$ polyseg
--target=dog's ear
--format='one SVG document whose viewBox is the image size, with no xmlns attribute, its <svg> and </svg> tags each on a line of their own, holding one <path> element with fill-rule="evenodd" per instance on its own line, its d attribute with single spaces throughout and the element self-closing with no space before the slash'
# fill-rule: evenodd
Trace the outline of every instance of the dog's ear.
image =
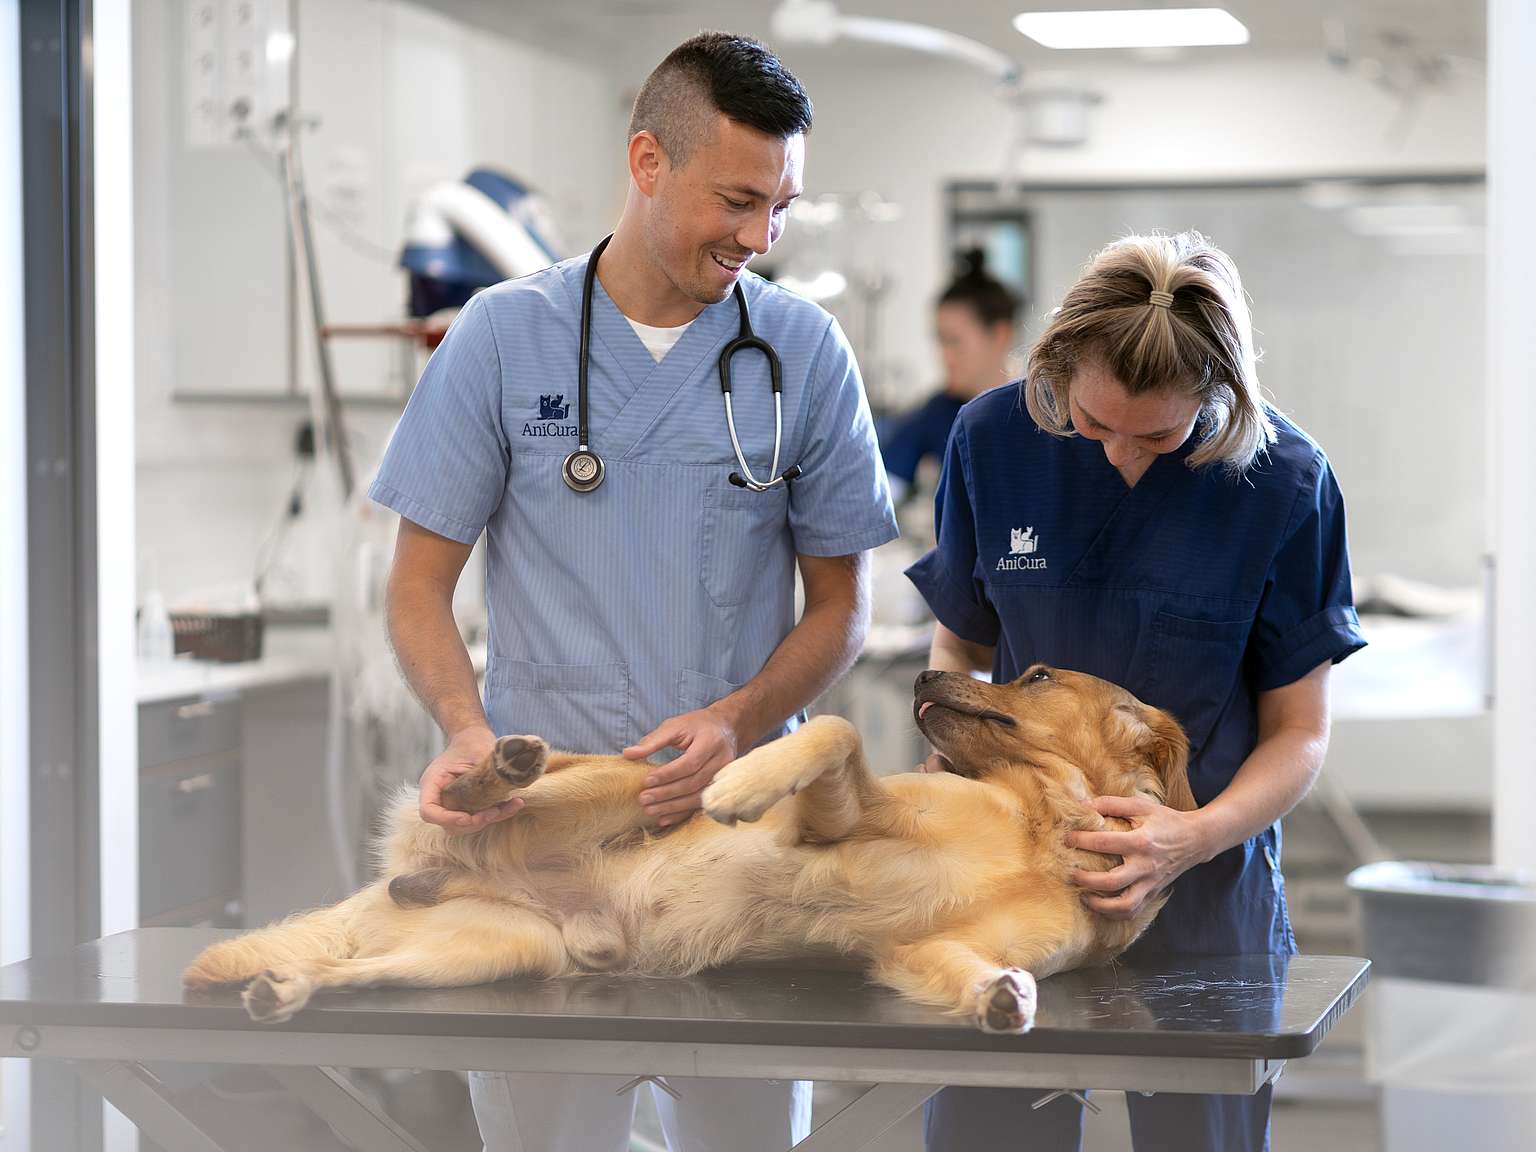
<svg viewBox="0 0 1536 1152">
<path fill-rule="evenodd" d="M 1181 811 L 1192 811 L 1198 807 L 1190 786 L 1188 774 L 1189 741 L 1180 724 L 1168 712 L 1143 705 L 1140 718 L 1150 733 L 1144 747 L 1147 757 L 1163 786 L 1165 806 Z"/>
</svg>

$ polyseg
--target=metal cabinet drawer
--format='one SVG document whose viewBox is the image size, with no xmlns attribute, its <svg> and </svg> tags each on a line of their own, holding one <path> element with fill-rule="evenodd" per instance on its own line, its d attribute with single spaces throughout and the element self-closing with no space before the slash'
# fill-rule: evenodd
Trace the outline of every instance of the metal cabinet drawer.
<svg viewBox="0 0 1536 1152">
<path fill-rule="evenodd" d="M 189 698 L 143 705 L 139 708 L 139 762 L 141 770 L 159 767 L 179 760 L 204 756 L 239 748 L 241 737 L 239 696 Z"/>
<path fill-rule="evenodd" d="M 240 889 L 241 836 L 240 829 L 240 756 L 237 750 L 184 761 L 141 774 L 139 794 L 139 897 L 141 918 L 147 920 L 179 907 L 238 897 Z"/>
</svg>

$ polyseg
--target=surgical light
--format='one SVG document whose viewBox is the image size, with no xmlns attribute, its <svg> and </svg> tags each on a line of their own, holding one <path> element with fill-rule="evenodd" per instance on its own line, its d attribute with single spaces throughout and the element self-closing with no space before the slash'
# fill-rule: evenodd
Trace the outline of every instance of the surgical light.
<svg viewBox="0 0 1536 1152">
<path fill-rule="evenodd" d="M 1013 23 L 1018 32 L 1048 48 L 1063 49 L 1169 48 L 1174 47 L 1245 44 L 1249 39 L 1248 28 L 1223 8 L 1161 8 L 1081 11 L 1025 12 L 1014 16 Z"/>
</svg>

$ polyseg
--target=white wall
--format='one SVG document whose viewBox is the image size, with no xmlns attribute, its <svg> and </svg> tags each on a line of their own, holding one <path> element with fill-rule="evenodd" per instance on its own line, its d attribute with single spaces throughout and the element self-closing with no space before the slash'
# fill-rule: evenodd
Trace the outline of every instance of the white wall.
<svg viewBox="0 0 1536 1152">
<path fill-rule="evenodd" d="M 1017 174 L 1024 180 L 1074 182 L 1190 182 L 1347 174 L 1479 170 L 1483 165 L 1485 116 L 1481 84 L 1475 76 L 1427 99 L 1400 144 L 1389 138 L 1395 106 L 1359 77 L 1342 75 L 1314 57 L 1268 57 L 1245 54 L 1183 63 L 1096 68 L 1085 73 L 1105 100 L 1094 112 L 1089 143 L 1074 149 L 1025 148 Z M 949 275 L 942 190 L 953 180 L 998 178 L 1016 122 L 985 79 L 956 65 L 896 54 L 797 47 L 783 54 L 816 103 L 816 124 L 807 149 L 807 193 L 874 191 L 902 205 L 902 219 L 881 229 L 878 255 L 897 278 L 883 315 L 890 356 L 916 393 L 936 378 L 937 358 L 931 335 L 930 303 Z M 793 223 L 784 245 L 793 244 Z"/>
<path fill-rule="evenodd" d="M 1495 771 L 1494 850 L 1498 865 L 1536 875 L 1536 844 L 1523 824 L 1536 799 L 1536 748 L 1528 734 L 1528 715 L 1536 688 L 1536 613 L 1530 593 L 1536 585 L 1536 457 L 1530 449 L 1531 428 L 1536 422 L 1536 396 L 1532 389 L 1532 364 L 1536 357 L 1536 331 L 1531 320 L 1536 294 L 1530 271 L 1536 259 L 1536 226 L 1530 210 L 1536 191 L 1536 77 L 1530 62 L 1536 47 L 1536 10 L 1521 0 L 1491 0 L 1489 28 L 1491 132 L 1489 166 L 1491 256 L 1488 271 L 1489 320 L 1488 345 L 1492 386 L 1490 436 L 1492 451 L 1493 535 L 1497 564 L 1494 747 Z"/>
<path fill-rule="evenodd" d="M 135 6 L 137 295 L 140 582 L 154 582 L 171 598 L 249 580 L 257 548 L 277 519 L 295 471 L 290 442 L 307 413 L 303 406 L 173 404 L 172 391 L 278 392 L 288 387 L 281 189 L 253 155 L 242 149 L 188 150 L 180 99 L 181 5 L 164 0 L 143 0 Z M 297 62 L 301 105 L 322 120 L 304 146 L 328 320 L 385 321 L 403 316 L 407 281 L 394 265 L 408 206 L 422 188 L 483 163 L 503 168 L 547 193 L 572 247 L 584 245 L 615 217 L 621 196 L 622 113 L 608 69 L 551 55 L 396 0 L 304 0 L 299 9 Z M 336 343 L 338 388 L 346 395 L 400 394 L 420 365 L 390 343 Z M 295 532 L 289 578 L 275 590 L 296 598 L 325 596 L 333 549 L 313 517 Z M 351 406 L 347 413 L 359 469 L 368 469 L 383 446 L 397 409 Z M 299 347 L 301 380 L 307 385 L 315 370 L 306 327 Z M 341 216 L 352 236 L 350 244 L 326 221 Z"/>
</svg>

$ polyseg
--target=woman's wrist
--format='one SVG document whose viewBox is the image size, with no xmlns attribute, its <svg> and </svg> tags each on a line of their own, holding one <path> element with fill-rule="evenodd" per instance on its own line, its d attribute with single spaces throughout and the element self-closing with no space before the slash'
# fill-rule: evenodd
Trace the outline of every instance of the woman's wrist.
<svg viewBox="0 0 1536 1152">
<path fill-rule="evenodd" d="M 1193 858 L 1190 866 L 1206 863 L 1233 845 L 1227 838 L 1230 833 L 1219 807 L 1214 804 L 1196 809 L 1186 814 L 1194 831 Z"/>
</svg>

